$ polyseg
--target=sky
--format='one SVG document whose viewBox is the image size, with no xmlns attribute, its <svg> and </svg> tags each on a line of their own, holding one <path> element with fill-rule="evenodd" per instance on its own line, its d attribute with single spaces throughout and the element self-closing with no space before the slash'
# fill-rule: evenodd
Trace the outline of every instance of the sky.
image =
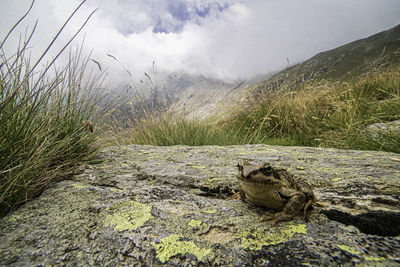
<svg viewBox="0 0 400 267">
<path fill-rule="evenodd" d="M 390 28 L 400 24 L 400 0 L 224 0 L 87 0 L 68 25 L 49 54 L 54 56 L 58 50 L 75 32 L 94 9 L 98 9 L 78 37 L 72 47 L 79 44 L 85 36 L 83 51 L 108 71 L 113 80 L 121 82 L 125 79 L 142 79 L 145 71 L 156 70 L 160 72 L 184 72 L 227 80 L 249 79 L 256 75 L 270 73 L 307 59 L 319 53 Z M 32 11 L 5 45 L 5 52 L 15 51 L 20 33 L 32 28 L 34 22 L 38 19 L 38 27 L 30 45 L 32 57 L 37 58 L 76 6 L 80 4 L 81 0 L 36 0 Z M 0 22 L 0 39 L 3 39 L 10 28 L 29 7 L 30 0 L 0 0 L 1 13 Z"/>
</svg>

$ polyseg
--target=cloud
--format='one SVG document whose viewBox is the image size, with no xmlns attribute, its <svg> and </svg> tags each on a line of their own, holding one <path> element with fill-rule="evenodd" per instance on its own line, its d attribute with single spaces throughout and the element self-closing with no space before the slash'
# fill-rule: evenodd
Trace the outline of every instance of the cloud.
<svg viewBox="0 0 400 267">
<path fill-rule="evenodd" d="M 290 64 L 304 60 L 318 53 L 358 39 L 363 38 L 396 25 L 400 23 L 400 1 L 396 0 L 377 1 L 373 0 L 308 0 L 304 1 L 292 0 L 228 0 L 224 1 L 210 0 L 134 0 L 88 0 L 66 30 L 64 35 L 59 39 L 58 48 L 79 27 L 89 13 L 95 8 L 100 8 L 85 28 L 85 52 L 89 53 L 93 49 L 91 57 L 107 68 L 115 81 L 128 80 L 127 69 L 137 81 L 155 62 L 157 71 L 168 71 L 196 73 L 223 79 L 249 78 L 257 74 L 275 71 L 285 67 L 289 58 Z M 74 8 L 81 1 L 75 0 L 62 1 L 42 0 L 37 2 L 25 25 L 33 23 L 36 18 L 40 20 L 36 38 L 31 42 L 37 52 L 43 49 Z M 22 0 L 0 1 L 6 11 L 0 19 L 0 36 L 4 36 L 6 32 L 27 7 L 27 2 Z M 9 44 L 17 44 L 16 36 Z M 17 30 L 24 31 L 24 26 L 20 26 Z M 106 54 L 113 55 L 119 63 Z M 76 41 L 82 41 L 82 36 Z"/>
</svg>

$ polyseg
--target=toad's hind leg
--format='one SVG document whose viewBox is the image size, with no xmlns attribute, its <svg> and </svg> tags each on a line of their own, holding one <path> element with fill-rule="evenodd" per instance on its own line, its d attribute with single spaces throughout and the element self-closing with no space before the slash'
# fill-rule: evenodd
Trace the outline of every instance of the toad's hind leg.
<svg viewBox="0 0 400 267">
<path fill-rule="evenodd" d="M 266 221 L 268 220 L 272 220 L 272 227 L 276 225 L 278 222 L 283 221 L 288 221 L 292 219 L 296 215 L 300 212 L 304 204 L 306 196 L 301 192 L 295 190 L 283 188 L 279 191 L 280 196 L 285 199 L 287 199 L 287 201 L 282 211 L 277 213 L 273 215 L 265 215 L 260 218 L 260 222 Z"/>
<path fill-rule="evenodd" d="M 311 200 L 307 200 L 309 201 L 305 204 L 303 210 L 304 208 L 304 218 L 307 222 L 308 218 L 307 220 L 307 211 L 311 206 L 314 201 L 313 199 L 309 199 Z"/>
</svg>

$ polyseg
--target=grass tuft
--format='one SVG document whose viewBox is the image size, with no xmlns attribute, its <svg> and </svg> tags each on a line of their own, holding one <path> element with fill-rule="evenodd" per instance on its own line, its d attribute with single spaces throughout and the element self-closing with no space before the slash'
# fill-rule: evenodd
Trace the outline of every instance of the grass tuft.
<svg viewBox="0 0 400 267">
<path fill-rule="evenodd" d="M 54 66 L 54 60 L 42 70 L 37 69 L 39 63 L 51 46 L 55 39 L 51 43 L 38 61 L 32 62 L 25 49 L 30 41 L 29 37 L 13 56 L 7 56 L 3 50 L 0 51 L 0 217 L 41 193 L 44 188 L 54 181 L 64 178 L 74 172 L 74 167 L 93 156 L 97 149 L 94 145 L 96 137 L 91 131 L 94 124 L 102 114 L 96 108 L 96 104 L 100 100 L 99 89 L 103 78 L 103 74 L 96 75 L 88 73 L 87 68 L 88 58 L 82 58 L 81 50 L 77 49 L 75 53 L 70 53 L 69 62 L 66 67 L 59 69 Z M 0 45 L 7 45 L 5 38 Z M 48 72 L 50 68 L 54 68 L 54 73 Z M 57 56 L 66 48 L 75 35 Z M 34 34 L 36 24 L 30 35 Z"/>
</svg>

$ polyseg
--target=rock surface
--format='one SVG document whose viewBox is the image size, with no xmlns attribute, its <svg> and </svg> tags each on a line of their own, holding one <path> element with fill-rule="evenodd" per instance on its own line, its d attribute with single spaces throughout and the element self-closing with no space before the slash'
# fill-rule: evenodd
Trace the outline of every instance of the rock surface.
<svg viewBox="0 0 400 267">
<path fill-rule="evenodd" d="M 200 265 L 263 266 L 297 266 L 302 265 L 323 266 L 360 264 L 365 265 L 399 266 L 400 257 L 400 154 L 365 151 L 352 151 L 299 147 L 285 147 L 258 145 L 223 147 L 215 146 L 193 147 L 180 146 L 166 147 L 138 146 L 108 147 L 101 152 L 102 163 L 87 166 L 84 172 L 71 180 L 59 182 L 44 192 L 41 196 L 0 220 L 0 265 L 24 266 L 51 265 L 86 266 L 90 265 L 107 266 L 133 265 L 156 266 L 165 265 L 194 266 Z M 314 186 L 318 201 L 308 221 L 300 217 L 290 222 L 283 222 L 272 228 L 269 222 L 258 223 L 258 219 L 266 210 L 238 200 L 224 200 L 237 191 L 236 171 L 235 165 L 239 159 L 247 159 L 257 164 L 268 160 L 273 166 L 285 168 L 296 176 L 305 178 Z"/>
<path fill-rule="evenodd" d="M 383 123 L 375 123 L 367 127 L 366 130 L 370 138 L 375 141 L 380 142 L 381 142 L 384 136 L 398 136 L 400 132 L 400 120 L 396 120 L 394 121 Z"/>
</svg>

